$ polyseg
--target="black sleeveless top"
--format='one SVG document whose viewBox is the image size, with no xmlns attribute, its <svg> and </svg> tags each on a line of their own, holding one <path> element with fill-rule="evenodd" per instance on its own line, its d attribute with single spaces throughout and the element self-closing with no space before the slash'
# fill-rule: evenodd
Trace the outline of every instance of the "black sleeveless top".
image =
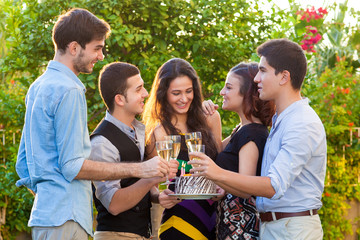
<svg viewBox="0 0 360 240">
<path fill-rule="evenodd" d="M 95 205 L 98 212 L 97 219 L 97 224 L 96 231 L 104 231 L 127 232 L 134 233 L 149 238 L 151 234 L 150 207 L 151 209 L 150 191 L 145 195 L 141 201 L 132 208 L 115 216 L 109 213 L 99 200 L 95 197 L 95 188 L 93 184 L 93 196 Z M 141 158 L 139 149 L 133 141 L 129 137 L 113 124 L 108 121 L 102 120 L 91 135 L 90 138 L 91 138 L 97 135 L 101 135 L 107 138 L 119 151 L 120 157 L 122 162 L 140 162 Z M 138 178 L 128 178 L 126 179 L 121 179 L 120 185 L 123 188 L 130 186 L 139 180 Z"/>
<path fill-rule="evenodd" d="M 240 240 L 247 239 L 258 239 L 259 235 L 259 228 L 260 220 L 257 211 L 254 197 L 244 199 L 226 192 L 226 195 L 218 202 L 217 213 L 217 239 L 236 239 Z M 268 134 L 267 126 L 255 123 L 251 123 L 243 126 L 231 136 L 231 139 L 223 151 L 217 156 L 216 163 L 223 168 L 235 172 L 239 172 L 239 156 L 238 156 L 240 149 L 250 141 L 253 141 L 257 146 L 259 153 L 256 175 L 260 177 L 263 151 Z"/>
<path fill-rule="evenodd" d="M 259 156 L 258 158 L 256 175 L 259 176 L 261 175 L 261 168 L 263 152 L 267 137 L 268 137 L 268 131 L 267 127 L 261 124 L 252 123 L 241 127 L 238 131 L 233 134 L 229 142 L 223 151 L 219 153 L 216 159 L 216 164 L 222 168 L 232 171 L 237 172 L 239 171 L 239 159 L 238 155 L 241 148 L 246 144 L 251 141 L 255 143 L 259 151 Z"/>
</svg>

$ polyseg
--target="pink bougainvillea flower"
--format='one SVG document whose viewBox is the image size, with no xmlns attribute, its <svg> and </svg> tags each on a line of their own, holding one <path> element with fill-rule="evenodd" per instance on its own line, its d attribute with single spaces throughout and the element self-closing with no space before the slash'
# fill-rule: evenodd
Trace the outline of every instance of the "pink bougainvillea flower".
<svg viewBox="0 0 360 240">
<path fill-rule="evenodd" d="M 314 44 L 315 44 L 321 40 L 322 36 L 319 34 L 318 33 L 315 37 L 314 39 L 313 37 L 313 40 Z"/>
<path fill-rule="evenodd" d="M 305 32 L 302 42 L 301 40 L 301 45 L 302 49 L 308 52 L 316 52 L 314 48 L 314 45 L 318 43 L 322 38 L 322 37 L 319 33 L 317 27 L 316 27 L 312 25 L 305 26 L 306 30 L 306 34 Z M 311 7 L 306 9 L 305 10 L 301 9 L 296 12 L 297 15 L 300 16 L 301 21 L 305 21 L 304 20 L 308 23 L 313 20 L 317 22 L 311 22 L 317 24 L 319 19 L 323 19 L 325 14 L 329 13 L 326 9 L 322 8 L 321 7 L 317 9 L 316 10 L 314 6 Z"/>
<path fill-rule="evenodd" d="M 306 22 L 309 22 L 314 19 L 315 20 L 322 19 L 328 12 L 327 10 L 320 7 L 320 8 L 316 10 L 314 6 L 310 7 L 312 8 L 308 8 L 305 10 L 300 10 L 296 12 L 296 14 L 301 16 L 301 21 L 306 20 Z"/>
<path fill-rule="evenodd" d="M 308 48 L 309 47 L 305 44 L 302 44 L 301 46 L 303 50 L 307 50 Z"/>
<path fill-rule="evenodd" d="M 319 13 L 324 14 L 322 15 L 328 14 L 327 8 L 326 10 L 324 7 L 324 10 L 321 6 L 318 10 Z"/>
<path fill-rule="evenodd" d="M 308 29 L 310 30 L 309 31 L 314 34 L 318 32 L 317 28 L 316 27 L 312 27 Z"/>
</svg>

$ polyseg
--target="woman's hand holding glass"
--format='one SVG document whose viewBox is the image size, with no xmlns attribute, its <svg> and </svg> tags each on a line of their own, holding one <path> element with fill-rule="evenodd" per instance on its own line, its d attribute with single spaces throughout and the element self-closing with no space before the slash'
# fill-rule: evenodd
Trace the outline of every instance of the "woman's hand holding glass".
<svg viewBox="0 0 360 240">
<path fill-rule="evenodd" d="M 219 175 L 219 171 L 221 171 L 221 167 L 217 166 L 215 162 L 205 154 L 201 152 L 189 152 L 189 156 L 191 160 L 188 163 L 192 165 L 193 167 L 194 168 L 189 171 L 195 175 L 193 176 L 204 176 L 211 180 L 217 179 L 215 178 Z"/>
</svg>

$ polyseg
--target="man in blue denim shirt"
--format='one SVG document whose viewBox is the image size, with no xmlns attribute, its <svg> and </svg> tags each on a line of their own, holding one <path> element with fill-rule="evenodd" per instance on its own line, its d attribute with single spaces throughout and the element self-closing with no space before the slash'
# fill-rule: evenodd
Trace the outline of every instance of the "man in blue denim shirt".
<svg viewBox="0 0 360 240">
<path fill-rule="evenodd" d="M 50 61 L 44 74 L 37 79 L 29 88 L 26 98 L 26 112 L 16 167 L 20 179 L 16 186 L 24 185 L 34 192 L 35 198 L 28 225 L 32 228 L 32 239 L 88 239 L 88 235 L 92 235 L 92 192 L 90 180 L 110 180 L 131 177 L 148 178 L 157 176 L 162 177 L 166 176 L 169 170 L 168 162 L 158 157 L 139 163 L 107 163 L 88 160 L 91 148 L 87 124 L 87 108 L 85 96 L 85 87 L 77 77 L 78 73 L 91 73 L 96 62 L 104 58 L 102 50 L 104 46 L 106 37 L 110 34 L 110 26 L 85 9 L 74 9 L 60 16 L 53 29 L 53 40 L 55 47 L 54 61 Z"/>
<path fill-rule="evenodd" d="M 310 107 L 306 98 L 302 98 L 300 92 L 307 70 L 307 64 L 305 55 L 299 45 L 286 39 L 275 39 L 267 42 L 258 47 L 257 51 L 260 57 L 259 71 L 253 80 L 258 84 L 259 96 L 262 100 L 273 100 L 276 106 L 276 113 L 273 118 L 271 130 L 264 149 L 261 177 L 240 175 L 236 173 L 219 174 L 220 170 L 215 164 L 203 155 L 198 153 L 191 154 L 192 156 L 201 158 L 201 160 L 194 160 L 189 163 L 202 165 L 192 171 L 200 171 L 200 175 L 206 176 L 211 179 L 216 179 L 219 185 L 225 184 L 230 186 L 238 191 L 257 196 L 256 203 L 261 219 L 260 238 L 265 240 L 272 239 L 314 239 L 318 240 L 322 239 L 323 233 L 320 220 L 317 211 L 322 205 L 321 200 L 324 184 L 326 168 L 326 134 L 322 123 L 315 111 Z"/>
</svg>

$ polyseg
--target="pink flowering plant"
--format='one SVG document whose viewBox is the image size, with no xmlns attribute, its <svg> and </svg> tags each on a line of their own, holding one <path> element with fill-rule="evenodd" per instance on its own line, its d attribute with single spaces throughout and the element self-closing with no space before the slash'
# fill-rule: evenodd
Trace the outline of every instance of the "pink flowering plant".
<svg viewBox="0 0 360 240">
<path fill-rule="evenodd" d="M 297 34 L 303 36 L 300 44 L 303 49 L 308 52 L 316 52 L 315 45 L 319 43 L 323 37 L 321 33 L 323 26 L 323 24 L 325 17 L 328 13 L 327 9 L 321 7 L 317 9 L 313 6 L 304 10 L 302 8 L 296 12 L 298 22 L 295 26 L 295 30 Z"/>
<path fill-rule="evenodd" d="M 320 8 L 316 10 L 314 6 L 310 7 L 312 8 L 308 8 L 305 10 L 299 10 L 296 14 L 301 16 L 301 20 L 305 20 L 308 24 L 309 23 L 312 21 L 320 20 L 323 19 L 326 14 L 328 14 L 328 12 L 326 8 L 324 8 L 320 7 Z"/>
<path fill-rule="evenodd" d="M 307 32 L 305 34 L 303 39 L 300 44 L 301 44 L 302 49 L 307 51 L 310 52 L 316 52 L 316 50 L 314 48 L 315 44 L 317 44 L 322 38 L 322 37 L 318 32 L 317 28 L 313 26 L 306 26 L 306 28 Z"/>
<path fill-rule="evenodd" d="M 343 240 L 352 235 L 360 234 L 360 217 L 347 215 L 354 210 L 351 205 L 360 202 L 360 129 L 360 107 L 358 103 L 360 96 L 360 49 L 360 25 L 352 26 L 343 23 L 346 15 L 356 13 L 348 11 L 347 2 L 333 5 L 323 8 L 310 7 L 302 10 L 295 1 L 289 0 L 290 6 L 290 12 L 283 11 L 278 15 L 282 18 L 281 25 L 282 29 L 272 34 L 273 38 L 286 37 L 300 44 L 306 54 L 308 61 L 308 72 L 302 90 L 302 94 L 310 99 L 311 105 L 323 121 L 327 136 L 327 172 L 324 192 L 322 200 L 323 206 L 319 212 L 324 232 L 324 240 L 338 239 Z M 332 19 L 325 19 L 329 11 L 334 14 Z M 355 17 L 360 20 L 359 13 Z"/>
</svg>

